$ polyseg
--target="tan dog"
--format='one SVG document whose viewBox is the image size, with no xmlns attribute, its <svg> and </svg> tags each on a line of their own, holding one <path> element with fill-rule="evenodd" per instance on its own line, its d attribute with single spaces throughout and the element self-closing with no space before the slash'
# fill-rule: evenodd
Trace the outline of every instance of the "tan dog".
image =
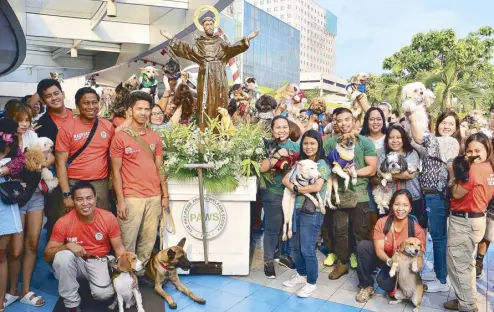
<svg viewBox="0 0 494 312">
<path fill-rule="evenodd" d="M 369 106 L 368 103 L 367 95 L 363 92 L 359 90 L 359 85 L 366 85 L 370 76 L 366 73 L 360 72 L 352 77 L 350 86 L 347 86 L 347 91 L 350 95 L 351 103 L 351 109 L 355 118 L 359 121 L 361 116 L 364 112 L 364 109 Z"/>
<path fill-rule="evenodd" d="M 419 269 L 423 268 L 423 264 L 422 251 L 424 246 L 420 240 L 414 237 L 411 237 L 402 242 L 398 251 L 396 251 L 392 258 L 392 265 L 389 273 L 390 277 L 397 276 L 397 291 L 395 295 L 396 300 L 390 301 L 389 304 L 396 304 L 402 302 L 402 300 L 410 300 L 415 305 L 414 312 L 418 312 L 421 304 L 424 290 L 424 286 L 421 281 Z"/>
<path fill-rule="evenodd" d="M 340 205 L 340 199 L 338 191 L 338 177 L 344 178 L 345 192 L 348 188 L 351 177 L 352 186 L 357 184 L 357 174 L 354 162 L 355 152 L 355 146 L 359 139 L 357 130 L 349 133 L 340 135 L 337 140 L 337 144 L 335 149 L 328 153 L 327 158 L 331 166 L 333 167 L 332 172 L 335 173 L 331 178 L 331 183 L 328 182 L 326 194 L 326 201 L 331 209 L 336 209 L 336 207 L 331 201 L 331 195 L 334 189 L 335 199 L 335 204 Z M 349 168 L 351 175 L 344 171 L 345 168 Z"/>
<path fill-rule="evenodd" d="M 162 287 L 165 282 L 170 281 L 176 288 L 176 289 L 190 297 L 191 299 L 200 304 L 206 304 L 205 300 L 191 292 L 186 286 L 181 283 L 177 272 L 177 268 L 187 271 L 191 268 L 191 264 L 187 258 L 186 253 L 183 248 L 185 244 L 186 238 L 183 238 L 177 245 L 163 250 L 161 252 L 152 254 L 150 260 L 146 266 L 146 273 L 155 283 L 155 291 L 163 297 L 169 304 L 170 308 L 175 309 L 177 305 L 170 295 L 165 292 Z"/>
<path fill-rule="evenodd" d="M 223 131 L 224 132 L 234 128 L 231 118 L 227 110 L 228 109 L 222 108 L 224 107 L 219 107 L 217 110 L 220 115 L 221 115 L 220 126 Z"/>
<path fill-rule="evenodd" d="M 108 307 L 113 310 L 118 302 L 119 312 L 124 312 L 124 307 L 123 303 L 125 302 L 125 308 L 128 309 L 135 304 L 137 304 L 137 312 L 144 312 L 144 309 L 142 305 L 142 299 L 135 276 L 134 271 L 140 271 L 143 267 L 142 262 L 138 260 L 136 255 L 131 252 L 126 252 L 116 259 L 117 261 L 114 267 L 116 269 L 112 275 L 112 281 L 117 297 L 116 295 L 115 301 Z"/>
</svg>

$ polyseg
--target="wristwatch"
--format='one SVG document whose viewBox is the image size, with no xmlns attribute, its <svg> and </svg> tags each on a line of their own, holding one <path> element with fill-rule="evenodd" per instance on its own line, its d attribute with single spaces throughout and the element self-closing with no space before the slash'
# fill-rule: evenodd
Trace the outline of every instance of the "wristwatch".
<svg viewBox="0 0 494 312">
<path fill-rule="evenodd" d="M 70 192 L 63 192 L 62 195 L 63 195 L 63 199 L 65 199 L 69 197 L 70 196 Z"/>
<path fill-rule="evenodd" d="M 298 194 L 299 193 L 298 186 L 296 185 L 294 185 L 293 188 L 294 193 Z"/>
</svg>

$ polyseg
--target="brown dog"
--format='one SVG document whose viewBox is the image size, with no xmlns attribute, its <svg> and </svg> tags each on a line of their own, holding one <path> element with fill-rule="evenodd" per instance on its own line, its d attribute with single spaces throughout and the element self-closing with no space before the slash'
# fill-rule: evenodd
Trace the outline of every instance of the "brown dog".
<svg viewBox="0 0 494 312">
<path fill-rule="evenodd" d="M 162 288 L 163 283 L 169 281 L 176 287 L 176 289 L 190 297 L 191 299 L 200 304 L 206 304 L 205 300 L 191 292 L 186 286 L 181 283 L 177 272 L 177 268 L 187 271 L 191 268 L 191 264 L 187 258 L 186 253 L 183 248 L 185 244 L 186 238 L 180 240 L 177 246 L 173 246 L 158 253 L 152 253 L 150 260 L 146 266 L 146 273 L 155 283 L 155 291 L 163 297 L 169 304 L 170 308 L 175 309 L 177 305 L 169 294 L 166 293 Z"/>
<path fill-rule="evenodd" d="M 389 304 L 396 304 L 402 302 L 402 300 L 410 300 L 415 305 L 414 312 L 418 312 L 419 311 L 422 300 L 424 289 L 420 276 L 420 269 L 423 268 L 423 264 L 422 251 L 424 246 L 420 240 L 414 237 L 411 237 L 402 242 L 399 249 L 395 253 L 392 258 L 392 265 L 389 274 L 392 277 L 397 276 L 397 291 L 395 295 L 396 300 L 390 301 Z"/>
</svg>

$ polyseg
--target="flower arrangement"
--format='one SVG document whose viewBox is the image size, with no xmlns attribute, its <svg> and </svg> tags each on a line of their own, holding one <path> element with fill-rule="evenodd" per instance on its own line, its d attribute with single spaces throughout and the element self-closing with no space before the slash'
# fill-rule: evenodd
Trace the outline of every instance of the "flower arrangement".
<svg viewBox="0 0 494 312">
<path fill-rule="evenodd" d="M 242 181 L 251 176 L 262 177 L 259 170 L 260 162 L 265 156 L 265 150 L 262 138 L 265 134 L 265 129 L 258 125 L 248 124 L 240 125 L 236 128 L 223 130 L 218 119 L 210 119 L 206 130 L 202 133 L 195 124 L 177 126 L 172 129 L 163 129 L 158 132 L 163 142 L 164 150 L 164 164 L 160 170 L 162 175 L 170 179 L 175 179 L 184 181 L 194 179 L 197 175 L 196 170 L 184 169 L 184 164 L 214 163 L 214 169 L 206 169 L 203 174 L 204 186 L 210 193 L 222 193 L 234 191 Z M 258 179 L 262 187 L 264 183 L 264 178 Z"/>
</svg>

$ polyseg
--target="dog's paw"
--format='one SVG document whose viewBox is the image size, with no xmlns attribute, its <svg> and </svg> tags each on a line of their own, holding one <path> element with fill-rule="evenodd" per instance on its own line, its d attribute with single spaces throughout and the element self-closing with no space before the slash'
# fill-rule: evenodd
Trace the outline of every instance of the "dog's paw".
<svg viewBox="0 0 494 312">
<path fill-rule="evenodd" d="M 173 302 L 169 303 L 169 308 L 172 309 L 176 309 L 177 307 L 177 303 L 176 302 Z"/>
<path fill-rule="evenodd" d="M 196 302 L 203 305 L 206 304 L 206 300 L 202 298 L 198 298 L 198 299 L 194 301 Z"/>
<path fill-rule="evenodd" d="M 335 203 L 337 207 L 340 203 L 340 199 L 339 196 L 337 197 L 335 197 Z"/>
<path fill-rule="evenodd" d="M 291 239 L 293 234 L 291 230 L 289 230 L 288 233 L 288 238 Z"/>
<path fill-rule="evenodd" d="M 390 300 L 389 303 L 390 305 L 394 305 L 398 304 L 402 302 L 402 300 Z"/>
<path fill-rule="evenodd" d="M 282 241 L 286 241 L 287 239 L 287 235 L 284 233 L 282 236 Z"/>
<path fill-rule="evenodd" d="M 357 178 L 352 178 L 351 182 L 353 183 L 351 184 L 355 186 L 357 183 Z"/>
<path fill-rule="evenodd" d="M 396 274 L 396 270 L 392 269 L 389 271 L 389 276 L 392 277 L 394 277 Z"/>
<path fill-rule="evenodd" d="M 326 214 L 326 210 L 324 206 L 323 207 L 322 205 L 320 209 L 322 214 L 325 215 Z"/>
<path fill-rule="evenodd" d="M 126 309 L 130 309 L 132 307 L 131 303 L 126 303 L 125 308 Z"/>
<path fill-rule="evenodd" d="M 385 215 L 386 214 L 386 210 L 382 207 L 379 207 L 378 210 L 379 210 L 379 214 L 381 215 Z"/>
<path fill-rule="evenodd" d="M 412 262 L 412 264 L 411 268 L 412 272 L 416 273 L 420 271 L 419 270 L 417 262 Z"/>
</svg>

